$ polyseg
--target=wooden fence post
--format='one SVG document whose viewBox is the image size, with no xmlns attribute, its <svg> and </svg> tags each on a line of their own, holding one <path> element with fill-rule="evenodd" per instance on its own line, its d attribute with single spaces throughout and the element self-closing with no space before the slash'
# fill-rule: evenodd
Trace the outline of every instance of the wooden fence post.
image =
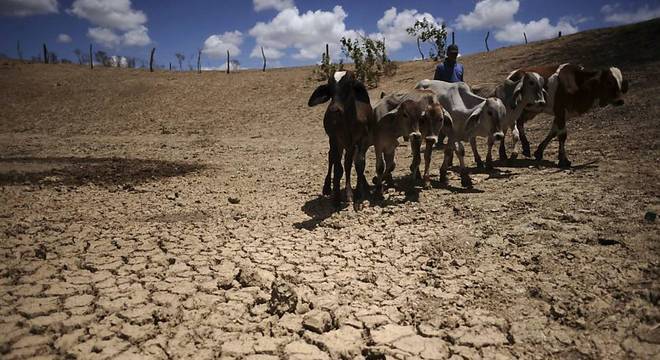
<svg viewBox="0 0 660 360">
<path fill-rule="evenodd" d="M 485 38 L 485 44 L 487 52 L 489 52 L 489 48 L 488 43 L 489 34 L 490 32 L 488 31 Z"/>
<path fill-rule="evenodd" d="M 22 62 L 23 58 L 22 53 L 20 47 L 20 42 L 21 41 L 17 40 L 17 53 L 19 60 L 21 60 Z"/>
<path fill-rule="evenodd" d="M 150 62 L 149 64 L 150 68 L 150 72 L 153 72 L 153 61 L 155 49 L 155 48 L 156 47 L 152 48 L 150 55 Z"/>
<path fill-rule="evenodd" d="M 45 42 L 43 45 L 44 63 L 44 64 L 48 64 L 49 63 L 49 59 L 48 52 Z"/>
<path fill-rule="evenodd" d="M 561 38 L 562 34 L 562 33 L 560 30 L 558 33 L 558 38 Z"/>
<path fill-rule="evenodd" d="M 197 69 L 198 73 L 201 73 L 201 55 L 202 51 L 200 48 L 198 52 Z"/>
<path fill-rule="evenodd" d="M 525 43 L 526 44 L 528 44 L 528 40 L 525 32 L 523 32 Z"/>
<path fill-rule="evenodd" d="M 452 45 L 456 44 L 455 43 L 455 34 L 453 30 L 452 32 Z"/>
<path fill-rule="evenodd" d="M 230 54 L 228 49 L 227 52 L 227 66 L 226 73 L 229 74 L 230 72 Z"/>
<path fill-rule="evenodd" d="M 89 57 L 90 65 L 90 69 L 93 69 L 93 62 L 92 53 L 93 55 L 92 49 L 92 45 L 90 42 L 89 51 Z"/>
<path fill-rule="evenodd" d="M 262 72 L 265 72 L 266 68 L 267 61 L 266 58 L 264 51 L 263 46 L 261 46 L 261 51 L 263 59 L 263 65 Z"/>
<path fill-rule="evenodd" d="M 169 64 L 169 71 L 172 71 L 172 66 L 170 61 Z"/>
</svg>

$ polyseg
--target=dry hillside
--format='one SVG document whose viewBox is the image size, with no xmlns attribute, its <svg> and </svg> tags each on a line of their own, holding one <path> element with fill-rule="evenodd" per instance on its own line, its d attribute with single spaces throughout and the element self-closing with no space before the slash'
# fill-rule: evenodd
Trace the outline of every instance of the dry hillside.
<svg viewBox="0 0 660 360">
<path fill-rule="evenodd" d="M 307 108 L 307 98 L 319 83 L 309 80 L 311 68 L 200 74 L 102 68 L 91 70 L 76 65 L 0 64 L 0 358 L 177 358 L 295 359 L 312 358 L 526 358 L 657 358 L 660 354 L 660 235 L 658 221 L 645 221 L 645 213 L 660 209 L 660 102 L 660 42 L 660 19 L 623 27 L 599 30 L 463 57 L 469 84 L 495 83 L 518 66 L 570 61 L 592 67 L 619 66 L 631 84 L 624 107 L 602 108 L 570 121 L 567 148 L 574 167 L 569 170 L 556 169 L 557 144 L 551 143 L 541 164 L 528 159 L 498 164 L 494 171 L 473 173 L 474 191 L 463 190 L 456 174 L 450 174 L 449 185 L 423 190 L 408 182 L 409 148 L 399 148 L 395 183 L 384 202 L 372 202 L 358 213 L 349 208 L 336 212 L 320 192 L 326 168 L 327 142 L 321 123 L 323 107 Z M 419 80 L 433 75 L 433 62 L 403 62 L 396 76 L 386 79 L 372 95 L 409 88 Z M 527 129 L 533 147 L 545 136 L 551 118 L 541 115 Z M 442 158 L 436 153 L 432 165 L 436 176 Z M 374 164 L 371 152 L 366 166 L 371 179 Z"/>
</svg>

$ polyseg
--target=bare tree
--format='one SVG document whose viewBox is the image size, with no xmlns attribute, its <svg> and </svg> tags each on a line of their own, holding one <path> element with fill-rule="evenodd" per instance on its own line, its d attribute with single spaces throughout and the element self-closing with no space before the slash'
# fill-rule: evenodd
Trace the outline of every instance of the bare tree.
<svg viewBox="0 0 660 360">
<path fill-rule="evenodd" d="M 182 64 L 185 59 L 185 55 L 181 53 L 175 53 L 175 57 L 176 57 L 179 63 L 180 71 L 182 71 Z"/>
<path fill-rule="evenodd" d="M 76 49 L 75 48 L 74 53 L 77 57 L 80 65 L 82 65 L 83 64 L 81 54 L 82 56 L 82 53 L 80 49 Z"/>
<path fill-rule="evenodd" d="M 487 52 L 489 52 L 488 40 L 490 32 L 488 31 L 485 38 L 485 44 Z"/>
<path fill-rule="evenodd" d="M 227 52 L 227 66 L 226 73 L 229 74 L 230 72 L 230 53 L 228 49 Z"/>
</svg>

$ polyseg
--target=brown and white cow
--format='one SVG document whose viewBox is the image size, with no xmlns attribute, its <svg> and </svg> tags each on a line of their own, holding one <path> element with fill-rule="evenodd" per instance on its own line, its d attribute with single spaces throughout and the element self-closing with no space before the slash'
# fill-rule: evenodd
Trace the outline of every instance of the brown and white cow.
<svg viewBox="0 0 660 360">
<path fill-rule="evenodd" d="M 441 134 L 449 136 L 446 130 L 451 129 L 451 116 L 437 101 L 433 92 L 429 90 L 419 90 L 415 89 L 407 93 L 385 95 L 374 107 L 374 112 L 377 120 L 372 137 L 374 145 L 376 158 L 376 176 L 374 180 L 377 195 L 382 197 L 382 183 L 384 178 L 391 183 L 391 174 L 395 167 L 395 151 L 399 144 L 398 138 L 403 137 L 405 141 L 410 140 L 413 159 L 410 168 L 414 180 L 418 180 L 422 177 L 419 168 L 421 158 L 420 151 L 422 138 L 424 138 L 426 145 L 425 153 L 424 186 L 430 185 L 430 179 L 429 170 L 433 146 Z"/>
<path fill-rule="evenodd" d="M 604 70 L 587 70 L 577 65 L 567 63 L 561 65 L 525 68 L 514 71 L 507 78 L 514 81 L 528 72 L 536 72 L 544 78 L 548 94 L 546 105 L 540 108 L 532 106 L 527 107 L 521 117 L 517 120 L 517 124 L 524 155 L 530 156 L 529 142 L 525 136 L 524 123 L 542 112 L 555 116 L 550 132 L 535 151 L 534 155 L 537 160 L 542 160 L 545 148 L 554 137 L 559 137 L 559 167 L 570 167 L 571 163 L 566 156 L 565 145 L 567 136 L 566 121 L 570 118 L 584 114 L 597 105 L 603 107 L 610 105 L 619 106 L 624 104 L 623 95 L 628 91 L 628 81 L 624 79 L 620 70 L 614 66 Z"/>
<path fill-rule="evenodd" d="M 340 205 L 340 181 L 344 171 L 346 174 L 346 199 L 349 203 L 353 201 L 353 195 L 350 178 L 351 168 L 354 162 L 358 179 L 356 188 L 358 198 L 364 198 L 368 193 L 368 185 L 364 175 L 365 165 L 365 154 L 370 142 L 370 127 L 374 125 L 373 113 L 368 93 L 365 87 L 351 71 L 335 72 L 333 77 L 329 78 L 327 83 L 316 88 L 308 102 L 309 107 L 330 101 L 325 113 L 323 121 L 324 129 L 329 138 L 328 169 L 323 188 L 323 195 L 332 195 L 336 206 Z M 331 191 L 331 176 L 334 168 L 334 175 Z M 344 169 L 341 163 L 343 154 L 344 160 Z"/>
</svg>

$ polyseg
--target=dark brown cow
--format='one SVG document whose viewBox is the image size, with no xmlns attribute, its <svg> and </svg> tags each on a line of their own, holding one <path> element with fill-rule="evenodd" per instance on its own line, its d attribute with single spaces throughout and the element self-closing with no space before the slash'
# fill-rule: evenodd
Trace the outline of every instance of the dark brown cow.
<svg viewBox="0 0 660 360">
<path fill-rule="evenodd" d="M 615 106 L 624 105 L 623 95 L 628 91 L 628 81 L 623 79 L 621 71 L 615 67 L 604 70 L 590 71 L 573 64 L 564 64 L 556 66 L 534 67 L 517 70 L 511 73 L 508 78 L 515 81 L 527 72 L 535 72 L 543 77 L 548 95 L 546 106 L 541 108 L 531 106 L 526 109 L 517 121 L 517 125 L 519 132 L 524 155 L 530 156 L 529 142 L 525 136 L 524 127 L 525 122 L 533 118 L 539 113 L 544 112 L 554 116 L 552 128 L 547 136 L 541 143 L 534 154 L 535 158 L 540 161 L 543 157 L 544 150 L 552 139 L 557 136 L 559 140 L 559 167 L 570 167 L 571 163 L 566 157 L 565 148 L 565 142 L 567 137 L 566 122 L 569 118 L 584 114 L 597 104 L 601 107 L 611 104 Z"/>
<path fill-rule="evenodd" d="M 340 205 L 340 181 L 344 171 L 346 174 L 346 201 L 350 203 L 353 199 L 353 195 L 350 178 L 351 168 L 354 162 L 358 179 L 356 189 L 358 198 L 364 198 L 368 193 L 368 185 L 364 175 L 365 165 L 365 153 L 369 146 L 369 131 L 374 122 L 372 109 L 368 93 L 365 87 L 351 71 L 335 72 L 334 77 L 328 78 L 328 83 L 320 86 L 314 91 L 308 102 L 309 107 L 330 101 L 325 113 L 323 122 L 325 131 L 329 138 L 328 169 L 323 188 L 323 194 L 328 195 L 332 194 L 335 205 Z M 344 156 L 344 168 L 340 163 Z M 334 179 L 332 177 L 334 168 Z"/>
</svg>

